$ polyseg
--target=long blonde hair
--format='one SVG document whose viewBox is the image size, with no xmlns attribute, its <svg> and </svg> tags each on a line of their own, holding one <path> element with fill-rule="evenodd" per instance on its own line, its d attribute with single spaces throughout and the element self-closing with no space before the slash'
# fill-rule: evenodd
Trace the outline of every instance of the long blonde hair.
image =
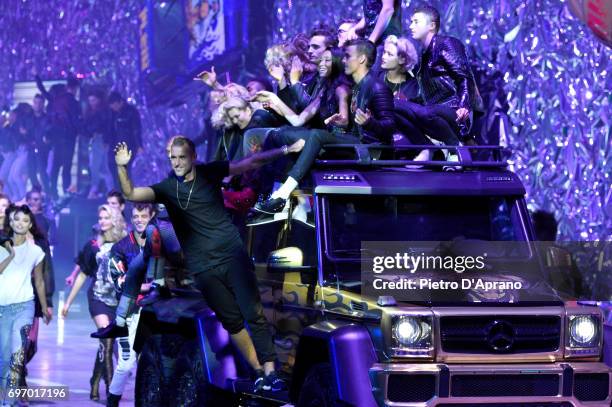
<svg viewBox="0 0 612 407">
<path fill-rule="evenodd" d="M 123 216 L 121 212 L 107 204 L 102 204 L 104 205 L 99 206 L 97 211 L 98 215 L 102 211 L 106 211 L 110 215 L 112 227 L 110 231 L 111 242 L 113 243 L 118 241 L 127 235 L 127 227 Z M 104 239 L 103 233 L 100 233 L 97 238 L 98 242 L 100 245 L 105 242 Z"/>
</svg>

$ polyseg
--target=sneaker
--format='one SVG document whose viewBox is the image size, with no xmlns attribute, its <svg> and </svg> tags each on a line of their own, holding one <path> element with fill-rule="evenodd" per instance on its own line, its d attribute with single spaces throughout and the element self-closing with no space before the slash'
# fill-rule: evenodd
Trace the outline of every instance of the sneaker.
<svg viewBox="0 0 612 407">
<path fill-rule="evenodd" d="M 428 149 L 424 149 L 419 152 L 419 153 L 412 161 L 418 162 L 425 161 L 430 161 L 431 157 L 431 151 Z M 423 168 L 423 165 L 415 164 L 410 164 L 405 166 L 405 168 L 412 169 L 418 169 Z"/>
<path fill-rule="evenodd" d="M 268 391 L 277 392 L 286 389 L 286 385 L 285 381 L 281 378 L 279 376 L 276 372 L 272 372 L 267 376 L 265 378 L 265 382 L 263 388 Z"/>
<path fill-rule="evenodd" d="M 459 158 L 457 154 L 455 153 L 449 153 L 446 158 L 446 161 L 451 162 L 459 162 Z M 451 165 L 453 166 L 445 166 L 443 167 L 443 171 L 458 171 L 462 170 L 462 166 L 457 166 Z"/>
<path fill-rule="evenodd" d="M 125 337 L 129 336 L 129 332 L 127 326 L 118 326 L 114 320 L 108 326 L 104 328 L 100 328 L 99 330 L 89 335 L 93 338 L 101 339 L 106 338 L 110 338 Z"/>
<path fill-rule="evenodd" d="M 288 219 L 287 218 L 288 214 L 283 212 L 274 214 L 275 215 L 255 211 L 251 211 L 248 216 L 246 222 L 246 226 L 254 226 L 266 224 Z"/>
<path fill-rule="evenodd" d="M 256 377 L 253 386 L 253 392 L 256 393 L 260 393 L 267 389 L 265 389 L 266 379 L 267 379 L 263 370 L 257 370 L 255 373 Z"/>
<path fill-rule="evenodd" d="M 288 200 L 281 198 L 272 198 L 274 199 L 269 199 L 263 202 L 259 202 L 254 206 L 254 210 L 264 213 L 271 214 L 275 214 L 283 211 Z"/>
</svg>

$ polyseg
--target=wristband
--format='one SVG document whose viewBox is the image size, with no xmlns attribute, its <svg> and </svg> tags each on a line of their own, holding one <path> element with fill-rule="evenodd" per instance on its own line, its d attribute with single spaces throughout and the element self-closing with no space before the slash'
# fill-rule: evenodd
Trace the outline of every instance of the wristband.
<svg viewBox="0 0 612 407">
<path fill-rule="evenodd" d="M 283 153 L 283 155 L 288 155 L 289 152 L 288 147 L 287 145 L 283 145 L 281 148 L 281 150 Z"/>
</svg>

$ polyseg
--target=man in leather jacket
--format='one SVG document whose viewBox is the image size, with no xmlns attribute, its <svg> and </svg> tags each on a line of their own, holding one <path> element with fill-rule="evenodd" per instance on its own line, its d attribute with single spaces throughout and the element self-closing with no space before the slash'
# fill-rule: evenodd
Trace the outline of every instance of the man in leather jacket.
<svg viewBox="0 0 612 407">
<path fill-rule="evenodd" d="M 295 164 L 288 173 L 288 177 L 279 190 L 275 191 L 267 201 L 256 204 L 255 210 L 269 214 L 277 213 L 282 211 L 292 191 L 297 187 L 298 183 L 307 173 L 313 164 L 322 147 L 327 144 L 342 144 L 381 143 L 390 144 L 395 129 L 393 96 L 390 89 L 370 70 L 376 59 L 376 48 L 373 43 L 364 39 L 356 39 L 348 42 L 344 48 L 345 55 L 343 59 L 346 74 L 351 76 L 355 83 L 353 88 L 351 104 L 352 130 L 342 134 L 333 134 L 323 130 L 316 129 L 297 131 L 280 131 L 275 133 L 266 140 L 265 148 L 270 148 L 277 144 L 283 145 L 290 140 L 301 138 L 305 139 L 306 143 Z M 335 114 L 326 120 L 326 125 L 340 119 L 340 114 Z"/>
<path fill-rule="evenodd" d="M 483 104 L 467 59 L 465 48 L 459 39 L 438 34 L 440 27 L 440 16 L 438 11 L 430 6 L 422 6 L 415 9 L 411 21 L 410 28 L 413 38 L 421 42 L 424 48 L 419 69 L 417 75 L 420 96 L 424 106 L 417 113 L 418 119 L 428 121 L 433 116 L 443 117 L 449 126 L 442 138 L 446 144 L 458 145 L 459 141 L 458 137 L 465 142 L 468 137 L 473 114 L 483 112 Z"/>
</svg>

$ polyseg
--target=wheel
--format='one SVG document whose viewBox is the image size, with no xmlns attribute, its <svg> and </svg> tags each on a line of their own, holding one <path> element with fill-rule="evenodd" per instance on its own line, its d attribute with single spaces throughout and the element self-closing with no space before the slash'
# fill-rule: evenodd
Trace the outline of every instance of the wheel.
<svg viewBox="0 0 612 407">
<path fill-rule="evenodd" d="M 346 407 L 351 405 L 338 399 L 337 389 L 336 389 L 332 374 L 332 366 L 328 363 L 321 363 L 315 365 L 309 370 L 307 375 L 300 390 L 297 407 Z"/>
<path fill-rule="evenodd" d="M 135 384 L 135 405 L 138 407 L 156 407 L 162 405 L 160 397 L 160 390 L 162 386 L 161 359 L 159 345 L 153 336 L 145 344 L 141 352 L 138 363 Z"/>
</svg>

